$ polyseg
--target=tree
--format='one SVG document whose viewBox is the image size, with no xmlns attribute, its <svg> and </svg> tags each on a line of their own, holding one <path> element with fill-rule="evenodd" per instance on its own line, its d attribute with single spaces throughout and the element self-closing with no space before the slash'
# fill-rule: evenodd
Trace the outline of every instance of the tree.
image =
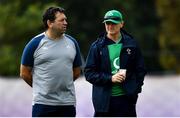
<svg viewBox="0 0 180 118">
<path fill-rule="evenodd" d="M 124 29 L 134 36 L 139 43 L 139 45 L 142 49 L 145 60 L 147 67 L 150 72 L 156 71 L 160 71 L 164 69 L 170 68 L 178 65 L 178 61 L 179 57 L 175 54 L 175 50 L 179 50 L 179 43 L 178 38 L 177 27 L 180 25 L 172 19 L 178 19 L 178 15 L 174 14 L 179 14 L 178 9 L 175 4 L 175 8 L 171 9 L 172 7 L 171 2 L 168 2 L 168 10 L 172 10 L 167 12 L 163 6 L 158 1 L 154 0 L 130 0 L 132 1 L 116 0 L 107 1 L 101 0 L 93 0 L 89 1 L 79 0 L 73 1 L 75 0 L 64 0 L 53 2 L 46 0 L 25 0 L 27 1 L 19 0 L 8 0 L 10 1 L 0 0 L 0 12 L 1 16 L 0 23 L 0 56 L 4 58 L 0 58 L 0 67 L 4 67 L 0 69 L 0 75 L 18 75 L 21 56 L 24 47 L 27 42 L 34 36 L 44 31 L 42 24 L 42 15 L 45 9 L 49 6 L 60 6 L 66 9 L 66 14 L 68 22 L 68 26 L 67 33 L 73 36 L 79 42 L 82 53 L 85 59 L 86 58 L 89 48 L 92 42 L 97 39 L 98 35 L 105 31 L 104 28 L 104 24 L 102 23 L 104 15 L 107 11 L 112 9 L 116 9 L 121 11 L 123 15 L 125 23 Z M 168 64 L 165 63 L 164 58 L 160 58 L 159 62 L 159 54 L 163 54 L 165 50 L 166 54 L 169 50 L 171 56 L 168 55 L 166 58 L 170 58 Z M 173 36 L 173 41 L 167 44 L 167 37 L 171 37 L 169 36 Z M 167 15 L 173 18 L 166 18 L 165 21 L 163 17 Z M 157 15 L 157 10 L 158 8 L 160 19 Z M 169 27 L 167 23 L 174 23 Z M 160 42 L 158 39 L 158 33 L 160 33 L 159 36 Z M 161 29 L 159 32 L 159 27 Z M 161 51 L 158 50 L 161 48 Z"/>
<path fill-rule="evenodd" d="M 24 4 L 23 1 L 18 0 L 16 1 L 12 1 L 10 4 L 5 2 L 5 1 L 0 4 L 0 12 L 1 16 L 0 23 L 0 57 L 1 55 L 0 63 L 0 67 L 4 67 L 0 69 L 0 75 L 18 75 L 19 71 L 20 60 L 23 49 L 25 45 L 34 35 L 39 33 L 42 32 L 42 23 L 41 19 L 43 11 L 47 6 L 52 4 L 53 3 L 49 4 L 42 5 L 38 2 L 31 4 Z M 25 8 L 21 8 L 25 6 L 28 6 Z"/>
<path fill-rule="evenodd" d="M 160 63 L 163 67 L 165 69 L 170 71 L 174 71 L 180 73 L 180 41 L 179 39 L 180 35 L 179 31 L 180 23 L 179 21 L 180 17 L 180 1 L 178 0 L 157 0 L 156 5 L 158 12 L 159 18 L 160 16 L 161 24 L 159 34 L 160 55 L 159 57 Z"/>
</svg>

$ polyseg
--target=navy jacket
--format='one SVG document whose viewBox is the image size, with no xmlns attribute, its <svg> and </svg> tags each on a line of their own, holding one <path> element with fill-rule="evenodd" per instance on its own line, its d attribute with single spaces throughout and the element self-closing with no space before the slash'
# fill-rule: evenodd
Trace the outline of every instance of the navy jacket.
<svg viewBox="0 0 180 118">
<path fill-rule="evenodd" d="M 107 46 L 108 45 L 107 40 L 111 40 L 107 38 L 105 33 L 104 35 L 99 37 L 91 46 L 88 55 L 86 62 L 84 73 L 85 71 L 85 74 L 86 80 L 93 84 L 93 96 L 92 94 L 93 104 L 96 112 L 104 112 L 108 111 L 110 96 L 111 98 L 111 92 L 112 82 L 111 78 L 112 78 L 110 61 L 109 58 L 109 54 Z M 120 68 L 123 69 L 127 69 L 126 78 L 124 82 L 123 81 L 122 86 L 125 91 L 127 95 L 136 95 L 141 92 L 141 88 L 143 84 L 145 73 L 146 75 L 146 70 L 144 64 L 143 58 L 141 54 L 141 52 L 136 42 L 133 38 L 133 37 L 128 34 L 124 31 L 121 31 L 122 37 L 121 44 L 122 42 L 123 46 L 120 55 Z"/>
</svg>

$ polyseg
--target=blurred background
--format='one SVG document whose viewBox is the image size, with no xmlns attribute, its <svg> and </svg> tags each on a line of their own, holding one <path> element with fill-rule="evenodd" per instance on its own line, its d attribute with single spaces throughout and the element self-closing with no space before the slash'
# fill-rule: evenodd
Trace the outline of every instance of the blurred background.
<svg viewBox="0 0 180 118">
<path fill-rule="evenodd" d="M 123 15 L 125 23 L 124 29 L 128 31 L 138 41 L 142 51 L 148 71 L 148 74 L 145 79 L 144 90 L 142 94 L 140 94 L 140 98 L 137 105 L 138 116 L 148 117 L 155 116 L 180 116 L 177 110 L 180 109 L 180 62 L 180 29 L 179 31 L 180 23 L 180 0 L 133 0 L 129 1 L 125 0 L 91 0 L 87 1 L 83 0 L 61 0 L 57 1 L 41 0 L 0 0 L 0 80 L 0 116 L 14 116 L 19 117 L 24 116 L 31 116 L 31 108 L 32 90 L 23 80 L 19 78 L 19 67 L 22 53 L 25 45 L 36 35 L 44 31 L 42 23 L 42 15 L 45 9 L 53 5 L 62 7 L 66 9 L 66 15 L 68 18 L 68 28 L 67 33 L 76 38 L 80 46 L 82 56 L 85 60 L 90 46 L 93 41 L 95 41 L 99 34 L 105 31 L 102 23 L 104 15 L 107 11 L 113 9 L 120 10 Z M 85 81 L 83 76 L 75 82 L 77 94 L 77 116 L 93 116 L 93 109 L 91 101 L 91 85 Z"/>
</svg>

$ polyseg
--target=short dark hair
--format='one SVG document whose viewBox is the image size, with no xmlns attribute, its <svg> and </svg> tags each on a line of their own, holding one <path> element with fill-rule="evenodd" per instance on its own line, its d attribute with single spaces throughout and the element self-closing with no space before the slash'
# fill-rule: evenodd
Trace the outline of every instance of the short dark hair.
<svg viewBox="0 0 180 118">
<path fill-rule="evenodd" d="M 43 15 L 43 23 L 46 29 L 48 28 L 47 22 L 48 20 L 53 21 L 57 18 L 55 16 L 57 12 L 64 13 L 65 13 L 65 9 L 61 7 L 49 7 L 45 12 Z"/>
</svg>

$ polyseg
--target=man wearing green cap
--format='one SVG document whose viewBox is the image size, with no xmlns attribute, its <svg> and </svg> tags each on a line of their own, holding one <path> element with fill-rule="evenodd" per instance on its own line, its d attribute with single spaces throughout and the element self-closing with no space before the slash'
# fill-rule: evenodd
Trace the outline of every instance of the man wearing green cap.
<svg viewBox="0 0 180 118">
<path fill-rule="evenodd" d="M 136 117 L 136 104 L 138 95 L 141 91 L 141 87 L 142 87 L 146 71 L 142 55 L 140 50 L 135 39 L 130 35 L 122 29 L 124 24 L 122 15 L 119 11 L 115 10 L 110 10 L 105 14 L 103 22 L 105 25 L 106 32 L 98 37 L 98 39 L 91 45 L 86 62 L 85 69 L 85 74 L 86 80 L 93 84 L 93 94 L 92 98 L 95 111 L 94 117 Z"/>
</svg>

